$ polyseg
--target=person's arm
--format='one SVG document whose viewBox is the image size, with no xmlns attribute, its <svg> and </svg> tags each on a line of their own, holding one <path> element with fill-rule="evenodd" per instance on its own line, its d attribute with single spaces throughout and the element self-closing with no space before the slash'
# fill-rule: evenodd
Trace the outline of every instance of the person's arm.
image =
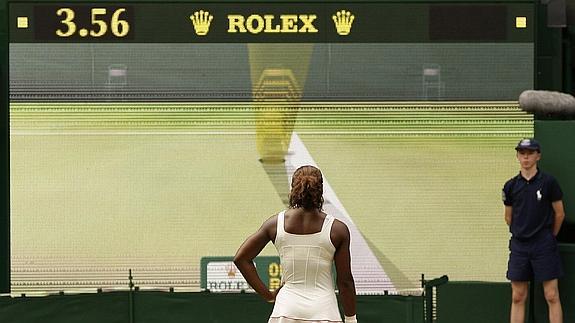
<svg viewBox="0 0 575 323">
<path fill-rule="evenodd" d="M 516 181 L 514 179 L 510 179 L 512 180 L 507 181 L 504 186 L 502 190 L 502 200 L 505 207 L 504 213 L 504 217 L 505 221 L 508 226 L 511 226 L 513 214 L 512 209 L 513 204 L 512 193 L 513 188 L 514 184 Z"/>
<path fill-rule="evenodd" d="M 347 318 L 356 316 L 356 294 L 354 281 L 351 269 L 350 242 L 350 234 L 346 225 L 342 222 L 335 220 L 331 236 L 336 248 L 334 258 L 337 274 L 337 284 L 340 297 L 346 318 L 346 322 L 353 322 Z"/>
<path fill-rule="evenodd" d="M 562 224 L 564 220 L 565 216 L 564 208 L 562 200 L 560 200 L 552 202 L 552 206 L 554 211 L 554 221 L 553 232 L 554 236 L 557 236 L 560 230 Z"/>
<path fill-rule="evenodd" d="M 506 204 L 504 213 L 505 221 L 506 222 L 508 226 L 510 226 L 512 222 L 512 206 L 507 206 Z"/>
<path fill-rule="evenodd" d="M 278 290 L 271 292 L 258 275 L 253 260 L 261 251 L 266 246 L 268 242 L 275 239 L 275 226 L 277 222 L 277 217 L 275 216 L 263 223 L 259 230 L 248 238 L 240 247 L 236 253 L 233 261 L 251 287 L 268 302 L 274 302 Z"/>
</svg>

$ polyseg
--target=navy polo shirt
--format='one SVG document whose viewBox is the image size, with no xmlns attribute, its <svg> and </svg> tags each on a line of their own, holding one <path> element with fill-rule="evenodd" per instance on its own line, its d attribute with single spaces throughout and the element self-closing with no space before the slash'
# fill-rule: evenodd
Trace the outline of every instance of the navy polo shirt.
<svg viewBox="0 0 575 323">
<path fill-rule="evenodd" d="M 512 206 L 512 219 L 510 230 L 514 238 L 523 239 L 528 239 L 535 236 L 543 230 L 552 230 L 554 222 L 554 211 L 551 203 L 562 199 L 563 194 L 559 185 L 554 177 L 539 170 L 538 170 L 535 176 L 529 180 L 525 179 L 520 173 L 506 182 L 503 189 L 503 201 L 506 206 Z"/>
</svg>

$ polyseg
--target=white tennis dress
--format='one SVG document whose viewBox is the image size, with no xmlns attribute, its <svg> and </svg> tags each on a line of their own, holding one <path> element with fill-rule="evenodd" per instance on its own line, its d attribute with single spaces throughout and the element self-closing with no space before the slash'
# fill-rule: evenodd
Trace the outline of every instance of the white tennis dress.
<svg viewBox="0 0 575 323">
<path fill-rule="evenodd" d="M 273 311 L 268 323 L 325 323 L 342 322 L 337 303 L 332 275 L 332 267 L 335 250 L 330 237 L 331 228 L 334 220 L 333 216 L 327 215 L 323 223 L 321 231 L 313 234 L 294 234 L 286 232 L 284 228 L 284 211 L 278 214 L 276 238 L 274 244 L 280 256 L 282 271 L 282 281 L 284 285 L 277 295 Z"/>
</svg>

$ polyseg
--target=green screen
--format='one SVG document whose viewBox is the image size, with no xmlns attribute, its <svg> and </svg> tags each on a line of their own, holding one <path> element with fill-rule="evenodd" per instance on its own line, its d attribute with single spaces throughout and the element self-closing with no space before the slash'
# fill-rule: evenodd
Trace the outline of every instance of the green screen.
<svg viewBox="0 0 575 323">
<path fill-rule="evenodd" d="M 503 183 L 517 172 L 513 147 L 519 138 L 533 135 L 533 118 L 519 109 L 515 100 L 522 91 L 533 87 L 533 44 L 516 22 L 523 13 L 530 28 L 531 14 L 522 4 L 489 6 L 503 25 L 496 34 L 483 33 L 471 27 L 463 34 L 445 34 L 437 17 L 470 9 L 424 5 L 392 6 L 362 4 L 357 10 L 344 4 L 317 6 L 319 38 L 312 42 L 297 38 L 248 38 L 184 42 L 181 33 L 196 33 L 189 17 L 198 5 L 188 11 L 161 5 L 175 20 L 180 10 L 189 30 L 178 30 L 170 43 L 157 32 L 154 39 L 139 38 L 147 26 L 137 14 L 150 10 L 133 3 L 133 39 L 98 39 L 78 34 L 70 39 L 49 39 L 37 33 L 34 23 L 40 9 L 31 4 L 11 7 L 13 21 L 30 14 L 27 29 L 22 22 L 11 30 L 10 58 L 10 111 L 11 285 L 14 293 L 126 287 L 129 268 L 138 286 L 200 290 L 201 258 L 233 256 L 238 247 L 264 220 L 285 208 L 291 174 L 299 165 L 316 164 L 324 173 L 325 210 L 348 224 L 352 235 L 353 268 L 358 293 L 406 293 L 419 288 L 421 274 L 431 277 L 448 274 L 451 280 L 503 281 L 506 266 L 508 231 L 504 223 L 500 195 Z M 375 36 L 368 33 L 375 20 L 362 21 L 362 16 L 397 13 L 408 19 L 413 8 L 426 13 L 426 24 L 395 24 L 399 31 L 388 30 Z M 332 24 L 333 6 L 356 14 L 347 42 Z M 276 6 L 277 14 L 298 14 L 296 8 Z M 119 5 L 100 16 L 111 30 L 111 14 Z M 101 7 L 86 4 L 74 9 L 79 12 Z M 216 7 L 213 12 L 215 24 L 225 8 Z M 271 243 L 261 255 L 277 255 Z M 50 14 L 66 6 L 53 5 Z M 77 14 L 78 31 L 84 18 Z M 238 5 L 238 13 L 249 7 Z M 253 14 L 261 14 L 252 4 Z"/>
</svg>

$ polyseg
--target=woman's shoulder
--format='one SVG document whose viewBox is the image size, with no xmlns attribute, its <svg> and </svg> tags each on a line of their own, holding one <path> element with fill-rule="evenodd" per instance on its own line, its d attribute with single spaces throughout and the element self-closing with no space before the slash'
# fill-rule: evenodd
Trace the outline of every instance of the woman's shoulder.
<svg viewBox="0 0 575 323">
<path fill-rule="evenodd" d="M 277 225 L 278 217 L 281 212 L 279 213 L 277 213 L 271 216 L 267 219 L 264 222 L 262 226 L 265 227 L 269 226 L 273 226 Z"/>
<path fill-rule="evenodd" d="M 335 231 L 342 234 L 346 234 L 349 235 L 349 230 L 347 225 L 342 221 L 338 219 L 334 218 L 332 228 L 332 232 Z"/>
<path fill-rule="evenodd" d="M 265 232 L 270 240 L 273 241 L 275 240 L 277 233 L 277 229 L 278 217 L 281 212 L 271 216 L 266 220 L 263 223 L 260 230 L 266 231 Z"/>
<path fill-rule="evenodd" d="M 330 235 L 333 245 L 337 248 L 342 242 L 349 241 L 350 237 L 350 232 L 347 225 L 343 222 L 341 220 L 335 219 L 334 219 L 331 230 Z"/>
</svg>

